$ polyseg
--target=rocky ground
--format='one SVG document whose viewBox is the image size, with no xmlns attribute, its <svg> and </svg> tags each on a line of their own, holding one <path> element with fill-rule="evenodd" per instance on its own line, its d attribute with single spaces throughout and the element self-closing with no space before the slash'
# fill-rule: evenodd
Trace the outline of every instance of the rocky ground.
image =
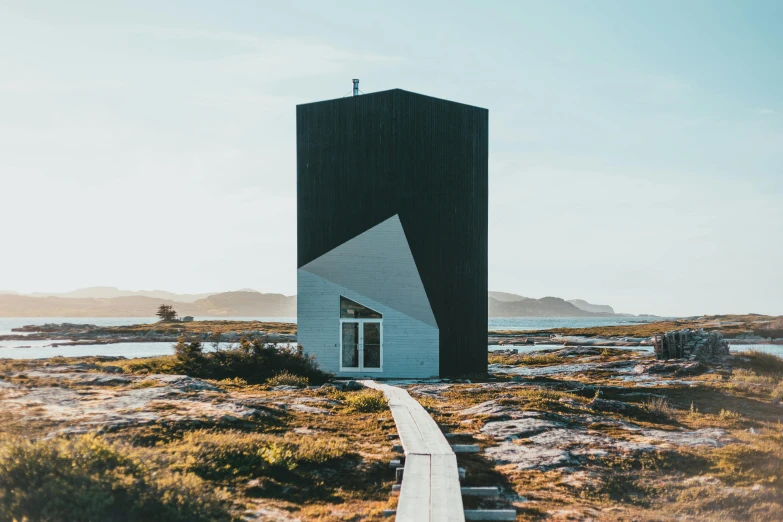
<svg viewBox="0 0 783 522">
<path fill-rule="evenodd" d="M 516 507 L 520 520 L 783 520 L 783 431 L 780 427 L 783 361 L 762 355 L 732 356 L 706 364 L 692 361 L 655 361 L 643 352 L 583 347 L 520 355 L 508 354 L 493 356 L 489 371 L 499 379 L 493 382 L 414 385 L 408 388 L 458 441 L 482 445 L 483 454 L 459 459 L 468 469 L 465 485 L 501 485 L 504 492 L 500 500 L 484 501 L 483 507 Z"/>
<path fill-rule="evenodd" d="M 465 498 L 466 507 L 517 508 L 519 520 L 783 520 L 783 383 L 783 359 L 752 352 L 711 361 L 656 361 L 645 351 L 587 346 L 520 354 L 490 353 L 489 378 L 479 381 L 399 382 L 428 409 L 454 443 L 479 444 L 482 453 L 459 456 L 459 464 L 468 471 L 462 486 L 501 486 L 500 499 Z M 211 381 L 182 376 L 132 373 L 130 361 L 115 358 L 55 359 L 39 361 L 0 360 L 0 442 L 19 435 L 40 440 L 96 434 L 108 441 L 136 448 L 145 458 L 181 473 L 194 473 L 217 490 L 223 487 L 242 520 L 380 520 L 382 509 L 393 509 L 390 436 L 396 431 L 388 408 L 374 404 L 356 384 L 328 384 L 321 387 L 250 385 L 238 379 Z M 293 448 L 282 457 L 289 467 L 272 466 L 268 452 L 277 447 Z"/>
<path fill-rule="evenodd" d="M 84 433 L 97 434 L 112 443 L 132 446 L 143 458 L 185 474 L 193 472 L 215 489 L 227 490 L 235 514 L 243 520 L 352 520 L 358 515 L 363 520 L 381 519 L 381 512 L 394 504 L 389 495 L 394 477 L 388 466 L 391 455 L 388 437 L 394 430 L 393 420 L 385 405 L 375 409 L 362 408 L 361 396 L 366 392 L 359 384 L 303 388 L 292 386 L 252 386 L 238 380 L 210 381 L 178 375 L 124 374 L 123 361 L 110 358 L 67 359 L 59 358 L 46 361 L 0 361 L 0 447 L 14 435 L 41 440 L 77 436 Z"/>
</svg>

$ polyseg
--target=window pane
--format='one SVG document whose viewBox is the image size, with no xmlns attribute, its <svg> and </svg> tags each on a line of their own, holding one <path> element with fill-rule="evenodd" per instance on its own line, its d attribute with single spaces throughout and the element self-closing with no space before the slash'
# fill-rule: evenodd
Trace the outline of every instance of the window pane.
<svg viewBox="0 0 783 522">
<path fill-rule="evenodd" d="M 382 314 L 364 306 L 356 302 L 342 296 L 340 296 L 340 318 L 382 318 Z"/>
<path fill-rule="evenodd" d="M 359 365 L 358 346 L 359 334 L 359 323 L 346 323 L 342 323 L 342 366 L 345 368 L 357 368 Z"/>
<path fill-rule="evenodd" d="M 380 349 L 381 339 L 381 327 L 380 323 L 368 323 L 363 324 L 364 330 L 364 368 L 381 368 L 381 353 Z"/>
<path fill-rule="evenodd" d="M 364 344 L 366 345 L 371 344 L 369 345 L 381 344 L 380 339 L 380 323 L 374 323 L 368 322 L 364 324 Z"/>
</svg>

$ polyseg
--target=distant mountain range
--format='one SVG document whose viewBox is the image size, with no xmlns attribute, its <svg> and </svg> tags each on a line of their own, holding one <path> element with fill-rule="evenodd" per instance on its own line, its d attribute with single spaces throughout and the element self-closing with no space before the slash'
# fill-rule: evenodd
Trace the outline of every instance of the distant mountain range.
<svg viewBox="0 0 783 522">
<path fill-rule="evenodd" d="M 62 293 L 45 293 L 23 294 L 0 291 L 0 317 L 152 317 L 160 304 L 172 305 L 181 316 L 208 317 L 296 317 L 296 297 L 272 293 L 263 293 L 248 289 L 230 292 L 195 294 L 178 294 L 161 290 L 143 291 L 129 291 L 111 287 L 93 287 Z M 592 304 L 580 299 L 565 300 L 557 297 L 534 299 L 511 293 L 491 291 L 488 296 L 489 317 L 604 317 L 630 314 L 616 314 L 611 306 Z"/>
<path fill-rule="evenodd" d="M 538 299 L 530 298 L 515 294 L 503 292 L 490 291 L 488 297 L 489 317 L 602 317 L 620 315 L 615 313 L 612 307 L 607 305 L 596 305 L 580 299 L 566 300 L 556 297 L 545 297 Z"/>
<path fill-rule="evenodd" d="M 34 297 L 52 297 L 75 298 L 98 298 L 109 299 L 119 297 L 130 297 L 134 296 L 155 298 L 188 303 L 191 303 L 218 293 L 219 292 L 198 294 L 180 294 L 159 290 L 143 291 L 134 291 L 124 290 L 114 287 L 106 287 L 100 286 L 85 288 L 63 293 L 37 293 L 25 294 Z"/>
<path fill-rule="evenodd" d="M 0 294 L 0 317 L 153 317 L 159 305 L 164 304 L 173 306 L 180 316 L 257 317 L 296 317 L 296 297 L 279 294 L 266 294 L 253 291 L 237 291 L 212 294 L 189 302 L 146 295 L 141 292 L 136 295 L 123 295 L 115 297 L 77 297 L 39 296 L 12 294 Z"/>
</svg>

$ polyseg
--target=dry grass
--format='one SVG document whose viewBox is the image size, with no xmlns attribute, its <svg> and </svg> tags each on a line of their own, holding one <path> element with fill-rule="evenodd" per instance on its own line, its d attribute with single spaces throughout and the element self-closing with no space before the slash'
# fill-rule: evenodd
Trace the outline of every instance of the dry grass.
<svg viewBox="0 0 783 522">
<path fill-rule="evenodd" d="M 295 375 L 284 370 L 283 372 L 274 376 L 266 381 L 266 384 L 270 386 L 282 386 L 280 385 L 295 386 L 301 388 L 307 387 L 309 384 L 309 379 L 306 377 Z"/>
<path fill-rule="evenodd" d="M 564 362 L 564 359 L 558 355 L 553 353 L 547 354 L 498 354 L 492 353 L 488 356 L 490 364 L 523 365 L 538 366 L 560 364 Z"/>
<path fill-rule="evenodd" d="M 644 404 L 645 408 L 650 414 L 663 417 L 672 417 L 677 412 L 671 405 L 668 399 L 663 397 L 651 397 Z"/>
</svg>

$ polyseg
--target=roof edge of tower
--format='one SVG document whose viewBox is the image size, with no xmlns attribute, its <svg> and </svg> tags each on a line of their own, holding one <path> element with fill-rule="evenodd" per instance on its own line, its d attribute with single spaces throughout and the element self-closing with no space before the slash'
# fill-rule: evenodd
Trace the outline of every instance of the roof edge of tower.
<svg viewBox="0 0 783 522">
<path fill-rule="evenodd" d="M 346 96 L 341 98 L 337 98 L 297 104 L 297 108 L 316 104 L 327 103 L 333 103 L 337 102 L 348 103 L 352 100 L 359 98 L 384 94 L 395 93 L 403 93 L 401 94 L 428 98 L 435 100 L 460 105 L 488 112 L 488 109 L 473 105 L 422 94 L 398 88 L 397 88 L 369 93 L 358 96 Z"/>
</svg>

